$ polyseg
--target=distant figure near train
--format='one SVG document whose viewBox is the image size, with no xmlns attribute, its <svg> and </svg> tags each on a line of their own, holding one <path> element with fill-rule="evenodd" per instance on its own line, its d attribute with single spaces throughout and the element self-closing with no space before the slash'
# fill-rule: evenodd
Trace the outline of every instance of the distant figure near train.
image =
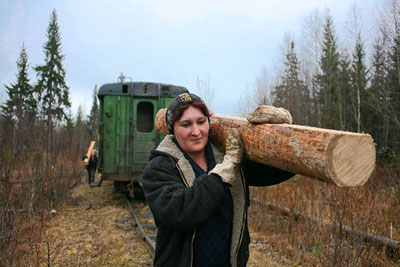
<svg viewBox="0 0 400 267">
<path fill-rule="evenodd" d="M 95 175 L 97 168 L 98 160 L 96 150 L 92 150 L 88 163 L 85 167 L 88 173 L 88 184 L 92 186 L 94 182 Z"/>
<path fill-rule="evenodd" d="M 249 199 L 249 185 L 258 186 L 265 186 L 280 183 L 290 178 L 294 174 L 275 168 L 246 160 L 243 156 L 243 146 L 240 132 L 236 129 L 229 130 L 226 140 L 226 149 L 225 154 L 209 141 L 210 126 L 209 122 L 211 114 L 201 98 L 191 93 L 184 93 L 177 96 L 169 105 L 166 115 L 166 121 L 169 133 L 157 147 L 151 151 L 150 161 L 143 173 L 141 182 L 147 200 L 158 228 L 154 262 L 154 266 L 221 266 L 246 266 L 249 256 L 249 247 L 250 239 L 247 223 L 247 209 L 250 204 Z"/>
</svg>

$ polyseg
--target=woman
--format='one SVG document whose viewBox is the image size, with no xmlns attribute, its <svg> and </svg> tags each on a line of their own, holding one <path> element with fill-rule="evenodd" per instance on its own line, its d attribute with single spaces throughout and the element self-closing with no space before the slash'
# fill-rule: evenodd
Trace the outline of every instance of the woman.
<svg viewBox="0 0 400 267">
<path fill-rule="evenodd" d="M 149 205 L 158 228 L 154 266 L 245 266 L 249 256 L 249 236 L 247 224 L 247 208 L 249 204 L 248 185 L 272 185 L 289 179 L 293 174 L 267 166 L 248 161 L 242 161 L 243 149 L 239 131 L 235 130 L 228 132 L 225 154 L 218 150 L 208 139 L 210 128 L 209 121 L 210 113 L 207 107 L 197 95 L 190 93 L 178 95 L 167 108 L 166 120 L 170 135 L 167 135 L 157 148 L 151 151 L 150 161 L 143 174 L 141 182 Z"/>
<path fill-rule="evenodd" d="M 88 181 L 89 185 L 92 185 L 94 181 L 95 173 L 96 173 L 98 158 L 97 160 L 96 150 L 93 149 L 92 151 L 87 165 L 86 168 L 88 172 Z"/>
</svg>

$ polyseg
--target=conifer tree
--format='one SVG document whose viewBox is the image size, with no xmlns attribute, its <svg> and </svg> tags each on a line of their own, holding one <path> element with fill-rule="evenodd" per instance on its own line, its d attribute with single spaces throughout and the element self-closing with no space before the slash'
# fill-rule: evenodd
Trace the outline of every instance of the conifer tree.
<svg viewBox="0 0 400 267">
<path fill-rule="evenodd" d="M 339 116 L 339 111 L 335 104 L 340 97 L 341 93 L 337 78 L 339 74 L 339 55 L 337 47 L 336 38 L 334 32 L 332 17 L 328 14 L 324 27 L 324 36 L 322 48 L 322 53 L 320 61 L 320 66 L 321 72 L 318 76 L 319 94 L 318 94 L 321 113 L 321 122 L 323 127 L 331 128 L 335 128 L 338 126 Z"/>
<path fill-rule="evenodd" d="M 88 143 L 87 142 L 89 139 L 89 130 L 87 122 L 84 115 L 83 109 L 81 105 L 79 105 L 73 129 L 73 139 L 76 146 L 75 149 L 75 153 L 77 153 L 77 155 L 82 155 L 87 147 Z"/>
<path fill-rule="evenodd" d="M 30 83 L 28 72 L 29 66 L 28 60 L 28 56 L 26 50 L 25 45 L 23 44 L 17 64 L 17 80 L 15 83 L 11 83 L 9 86 L 5 85 L 8 96 L 8 99 L 5 104 L 2 108 L 3 114 L 12 119 L 18 122 L 23 122 L 24 118 L 29 115 L 33 114 L 36 110 L 36 102 L 33 95 L 33 88 Z"/>
<path fill-rule="evenodd" d="M 99 110 L 97 96 L 97 85 L 96 85 L 93 91 L 93 100 L 91 109 L 90 114 L 88 118 L 88 124 L 90 135 L 93 141 L 97 139 L 98 129 L 98 116 Z"/>
<path fill-rule="evenodd" d="M 6 103 L 2 107 L 2 114 L 4 117 L 4 123 L 6 123 L 5 129 L 8 129 L 7 134 L 9 135 L 7 139 L 12 141 L 11 143 L 17 146 L 18 150 L 22 148 L 23 145 L 29 143 L 24 140 L 24 135 L 28 133 L 28 128 L 33 126 L 35 117 L 37 104 L 33 92 L 33 88 L 30 82 L 28 73 L 29 65 L 27 52 L 24 44 L 23 44 L 17 64 L 17 75 L 16 73 L 17 80 L 15 83 L 11 83 L 9 86 L 5 85 L 8 96 Z"/>
<path fill-rule="evenodd" d="M 400 79 L 399 75 L 400 65 L 400 32 L 399 35 L 395 37 L 393 41 L 393 45 L 390 52 L 390 64 L 388 70 L 388 82 L 389 96 L 390 102 L 388 106 L 388 113 L 390 117 L 389 141 L 392 145 L 393 152 L 400 155 L 400 91 Z"/>
<path fill-rule="evenodd" d="M 47 35 L 48 39 L 43 48 L 45 55 L 45 62 L 43 65 L 35 67 L 38 78 L 38 82 L 36 86 L 36 90 L 39 95 L 39 98 L 42 110 L 42 117 L 46 122 L 48 129 L 48 136 L 50 143 L 56 122 L 67 118 L 67 112 L 71 105 L 69 98 L 69 88 L 66 83 L 65 79 L 66 73 L 62 64 L 64 57 L 61 50 L 61 37 L 60 35 L 56 11 L 53 9 L 47 31 Z"/>
<path fill-rule="evenodd" d="M 351 86 L 350 63 L 349 55 L 345 52 L 341 54 L 339 64 L 339 68 L 338 85 L 340 89 L 341 94 L 337 95 L 340 97 L 337 100 L 336 106 L 339 115 L 337 129 L 344 130 L 351 130 L 352 125 L 350 124 L 353 120 L 353 114 L 348 100 L 350 99 L 352 94 Z"/>
<path fill-rule="evenodd" d="M 66 131 L 68 139 L 68 142 L 72 141 L 74 126 L 74 121 L 71 110 L 70 110 L 67 115 L 66 124 L 65 122 L 64 128 Z"/>
<path fill-rule="evenodd" d="M 371 111 L 368 105 L 369 99 L 366 89 L 367 85 L 367 68 L 365 64 L 365 57 L 364 46 L 361 40 L 361 36 L 358 34 L 353 56 L 351 71 L 351 80 L 353 96 L 351 99 L 351 103 L 355 114 L 357 129 L 356 127 L 357 132 L 361 132 L 362 118 L 366 122 Z M 364 126 L 367 128 L 367 125 Z"/>
<path fill-rule="evenodd" d="M 372 104 L 375 112 L 369 115 L 374 123 L 371 133 L 374 139 L 377 144 L 378 154 L 384 154 L 388 147 L 390 123 L 390 92 L 388 84 L 389 60 L 390 62 L 389 56 L 385 48 L 385 43 L 384 38 L 379 38 L 375 40 L 371 71 L 371 83 L 368 91 L 370 96 L 372 99 L 371 106 Z"/>
<path fill-rule="evenodd" d="M 273 94 L 274 100 L 273 105 L 283 107 L 287 109 L 291 112 L 293 117 L 293 121 L 298 124 L 305 123 L 306 117 L 309 113 L 302 108 L 304 108 L 303 104 L 308 103 L 309 93 L 303 81 L 299 77 L 299 63 L 294 48 L 294 42 L 292 41 L 289 46 L 284 64 L 285 68 L 281 83 L 278 86 L 274 87 L 272 94 Z"/>
</svg>

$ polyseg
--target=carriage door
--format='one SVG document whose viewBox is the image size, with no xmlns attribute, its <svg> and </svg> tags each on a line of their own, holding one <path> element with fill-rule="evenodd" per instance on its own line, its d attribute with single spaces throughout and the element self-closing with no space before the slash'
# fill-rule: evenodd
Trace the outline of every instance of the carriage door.
<svg viewBox="0 0 400 267">
<path fill-rule="evenodd" d="M 155 129 L 154 122 L 156 111 L 157 104 L 157 100 L 149 99 L 134 99 L 134 119 L 133 156 L 134 168 L 135 172 L 139 172 L 143 171 L 148 162 L 150 151 L 155 145 L 156 130 Z"/>
</svg>

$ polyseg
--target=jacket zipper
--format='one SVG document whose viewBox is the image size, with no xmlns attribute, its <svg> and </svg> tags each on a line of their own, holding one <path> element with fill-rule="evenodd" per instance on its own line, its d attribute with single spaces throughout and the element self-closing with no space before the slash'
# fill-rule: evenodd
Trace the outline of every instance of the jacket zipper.
<svg viewBox="0 0 400 267">
<path fill-rule="evenodd" d="M 194 230 L 191 242 L 191 259 L 190 266 L 192 267 L 193 265 L 193 246 L 194 240 L 196 233 L 196 231 Z M 182 171 L 178 164 L 176 164 L 176 166 L 179 172 L 180 172 L 181 178 L 186 187 L 189 187 L 189 183 L 187 182 L 185 177 L 184 176 Z"/>
</svg>

